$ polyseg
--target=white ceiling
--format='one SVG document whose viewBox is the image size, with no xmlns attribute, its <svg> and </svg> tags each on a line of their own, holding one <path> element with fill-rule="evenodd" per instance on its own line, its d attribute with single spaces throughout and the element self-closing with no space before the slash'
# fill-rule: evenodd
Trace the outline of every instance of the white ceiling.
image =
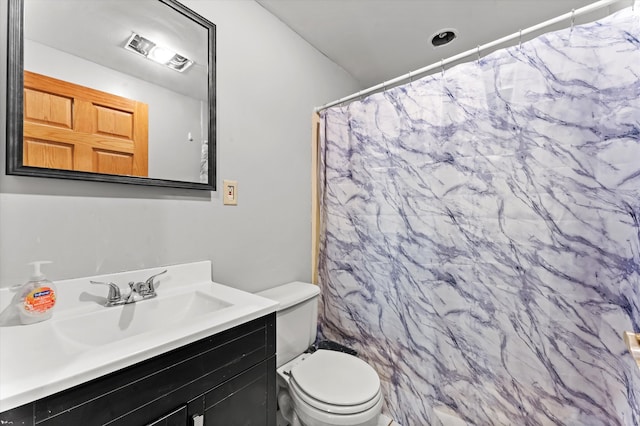
<svg viewBox="0 0 640 426">
<path fill-rule="evenodd" d="M 363 89 L 394 78 L 528 27 L 594 2 L 590 0 L 255 0 L 312 45 L 352 75 Z M 198 98 L 206 94 L 206 32 L 155 0 L 27 0 L 25 4 L 25 37 L 189 95 Z M 133 31 L 164 44 L 195 60 L 195 66 L 181 74 L 140 58 L 120 47 Z M 442 28 L 455 28 L 459 37 L 447 46 L 433 49 L 430 38 Z M 576 24 L 599 18 L 613 11 L 630 5 L 632 0 L 620 0 L 616 5 L 608 7 L 597 13 L 576 18 Z M 241 1 L 237 0 L 212 0 L 217 1 Z"/>
<path fill-rule="evenodd" d="M 348 72 L 365 88 L 370 87 L 492 41 L 594 2 L 593 0 L 255 0 L 286 24 L 313 46 Z M 457 30 L 458 38 L 445 47 L 433 48 L 430 43 L 431 37 L 442 28 L 453 28 Z M 575 19 L 576 24 L 600 18 L 615 10 L 631 5 L 631 0 L 622 1 L 601 11 Z M 570 20 L 564 26 L 570 26 Z"/>
<path fill-rule="evenodd" d="M 24 37 L 28 39 L 161 86 L 197 99 L 206 99 L 208 84 L 208 53 L 207 32 L 205 28 L 156 0 L 26 0 L 24 8 Z M 169 69 L 122 48 L 133 31 L 195 61 L 194 65 L 182 73 Z"/>
</svg>

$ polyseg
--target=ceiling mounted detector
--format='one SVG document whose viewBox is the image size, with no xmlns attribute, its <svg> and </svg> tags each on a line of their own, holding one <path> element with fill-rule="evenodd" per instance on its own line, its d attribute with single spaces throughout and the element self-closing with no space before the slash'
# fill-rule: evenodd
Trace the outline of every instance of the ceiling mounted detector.
<svg viewBox="0 0 640 426">
<path fill-rule="evenodd" d="M 447 29 L 442 29 L 433 34 L 431 38 L 431 43 L 433 47 L 440 47 L 450 43 L 457 38 L 457 30 L 450 28 L 445 28 Z"/>
</svg>

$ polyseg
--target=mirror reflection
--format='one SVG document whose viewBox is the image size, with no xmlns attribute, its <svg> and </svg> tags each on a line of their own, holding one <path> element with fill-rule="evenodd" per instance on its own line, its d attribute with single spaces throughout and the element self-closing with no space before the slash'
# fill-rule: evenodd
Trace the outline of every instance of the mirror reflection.
<svg viewBox="0 0 640 426">
<path fill-rule="evenodd" d="M 206 26 L 176 8 L 177 3 L 171 0 L 24 0 L 24 54 L 23 137 L 22 165 L 31 167 L 139 177 L 173 181 L 212 184 L 209 163 L 213 148 L 209 142 L 214 134 L 210 114 L 211 53 L 209 49 L 212 28 Z"/>
</svg>

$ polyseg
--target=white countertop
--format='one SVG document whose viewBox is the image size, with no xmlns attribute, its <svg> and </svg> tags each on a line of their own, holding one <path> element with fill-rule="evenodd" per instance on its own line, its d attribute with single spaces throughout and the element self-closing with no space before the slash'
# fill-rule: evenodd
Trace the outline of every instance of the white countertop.
<svg viewBox="0 0 640 426">
<path fill-rule="evenodd" d="M 275 311 L 277 302 L 226 286 L 212 282 L 210 278 L 210 263 L 206 261 L 166 267 L 170 272 L 157 278 L 157 298 L 140 301 L 135 304 L 112 307 L 103 307 L 107 291 L 107 287 L 90 285 L 88 280 L 113 281 L 124 290 L 128 281 L 139 281 L 165 268 L 158 268 L 70 280 L 57 282 L 57 304 L 52 319 L 31 325 L 0 326 L 0 413 L 94 379 L 260 317 Z M 224 301 L 231 302 L 231 306 L 171 324 L 165 324 L 152 330 L 99 345 L 86 344 L 69 338 L 59 331 L 60 326 L 66 322 L 83 327 L 98 329 L 105 324 L 97 324 L 93 314 L 105 315 L 103 310 L 111 310 L 108 315 L 123 315 L 128 308 L 128 315 L 135 317 L 135 309 L 141 309 L 144 303 L 160 303 L 178 295 L 189 295 L 194 292 L 203 293 Z M 0 311 L 6 309 L 14 293 L 8 289 L 0 289 Z M 127 323 L 121 321 L 122 328 L 126 330 Z"/>
</svg>

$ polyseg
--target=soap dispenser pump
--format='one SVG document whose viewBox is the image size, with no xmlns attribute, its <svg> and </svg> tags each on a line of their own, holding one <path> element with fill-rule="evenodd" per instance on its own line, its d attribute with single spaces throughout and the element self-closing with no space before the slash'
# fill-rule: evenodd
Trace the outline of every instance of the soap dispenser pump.
<svg viewBox="0 0 640 426">
<path fill-rule="evenodd" d="M 20 288 L 17 299 L 17 307 L 21 324 L 32 324 L 49 319 L 52 315 L 52 310 L 56 301 L 56 293 L 54 284 L 45 277 L 41 270 L 41 264 L 53 263 L 49 261 L 37 261 L 29 263 L 33 268 L 31 279 Z"/>
</svg>

